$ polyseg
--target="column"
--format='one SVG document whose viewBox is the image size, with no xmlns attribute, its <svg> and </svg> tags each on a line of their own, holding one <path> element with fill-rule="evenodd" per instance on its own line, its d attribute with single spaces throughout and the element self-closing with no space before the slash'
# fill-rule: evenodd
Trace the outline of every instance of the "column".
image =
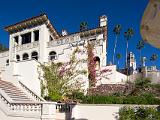
<svg viewBox="0 0 160 120">
<path fill-rule="evenodd" d="M 20 34 L 19 37 L 19 45 L 22 45 L 22 38 Z"/>
<path fill-rule="evenodd" d="M 41 119 L 44 120 L 55 120 L 56 118 L 56 103 L 54 102 L 45 102 L 44 104 L 43 102 L 42 109 L 42 114 Z"/>
<path fill-rule="evenodd" d="M 31 35 L 31 43 L 35 42 L 34 41 L 34 32 L 32 30 Z"/>
</svg>

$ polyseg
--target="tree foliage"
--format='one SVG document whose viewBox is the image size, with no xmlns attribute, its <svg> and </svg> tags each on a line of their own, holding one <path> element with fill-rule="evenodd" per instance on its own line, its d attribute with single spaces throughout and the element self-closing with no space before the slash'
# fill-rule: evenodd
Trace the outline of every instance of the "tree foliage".
<svg viewBox="0 0 160 120">
<path fill-rule="evenodd" d="M 0 42 L 0 52 L 2 52 L 8 50 L 8 48 L 2 44 Z"/>
<path fill-rule="evenodd" d="M 78 74 L 79 75 L 85 75 L 87 72 L 85 70 L 81 70 L 77 69 L 78 64 L 83 60 L 78 60 L 76 57 L 76 53 L 78 52 L 78 48 L 76 48 L 71 56 L 70 60 L 69 62 L 61 63 L 62 62 L 55 63 L 57 62 L 52 62 L 49 64 L 45 65 L 41 65 L 41 67 L 43 71 L 43 77 L 46 84 L 44 88 L 48 90 L 48 96 L 50 96 L 52 100 L 58 100 L 62 98 L 62 96 L 63 96 L 72 92 L 72 91 L 79 90 L 82 86 L 83 84 L 84 83 L 77 79 Z"/>
<path fill-rule="evenodd" d="M 81 22 L 80 25 L 80 31 L 84 31 L 88 29 L 88 23 L 86 22 Z"/>
<path fill-rule="evenodd" d="M 130 108 L 132 107 L 125 107 L 127 106 L 123 107 L 119 110 L 119 120 L 159 120 L 160 118 L 160 113 L 156 108 L 148 107 L 136 107 Z"/>
<path fill-rule="evenodd" d="M 89 83 L 90 87 L 95 87 L 96 81 L 96 69 L 95 71 L 96 64 L 94 60 L 94 53 L 93 52 L 94 44 L 88 42 L 87 50 L 88 58 L 88 71 Z"/>
<path fill-rule="evenodd" d="M 151 58 L 150 56 L 150 61 L 156 61 L 158 59 L 158 55 L 154 53 L 155 54 L 152 54 Z"/>
</svg>

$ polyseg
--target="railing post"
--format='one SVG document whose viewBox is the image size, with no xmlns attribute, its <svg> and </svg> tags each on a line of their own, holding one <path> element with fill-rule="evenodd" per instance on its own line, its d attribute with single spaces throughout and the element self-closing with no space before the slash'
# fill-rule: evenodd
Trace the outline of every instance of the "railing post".
<svg viewBox="0 0 160 120">
<path fill-rule="evenodd" d="M 56 120 L 56 102 L 46 102 L 42 104 L 42 113 L 41 120 Z"/>
</svg>

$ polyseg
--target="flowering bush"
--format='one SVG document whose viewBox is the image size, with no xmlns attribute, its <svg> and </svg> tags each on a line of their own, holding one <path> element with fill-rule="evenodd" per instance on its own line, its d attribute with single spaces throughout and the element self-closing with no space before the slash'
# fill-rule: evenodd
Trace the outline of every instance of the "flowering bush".
<svg viewBox="0 0 160 120">
<path fill-rule="evenodd" d="M 59 62 L 58 63 L 54 62 L 52 62 L 49 64 L 45 65 L 41 65 L 41 67 L 43 71 L 43 80 L 45 84 L 42 85 L 43 89 L 48 91 L 48 95 L 51 100 L 58 100 L 63 99 L 61 98 L 67 94 L 73 93 L 71 92 L 73 91 L 80 91 L 80 89 L 83 85 L 84 83 L 79 80 L 76 79 L 78 75 L 84 75 L 88 72 L 84 70 L 79 70 L 77 69 L 77 65 L 82 61 L 75 58 L 76 54 L 78 51 L 77 49 L 75 49 L 71 56 L 70 61 L 68 62 L 63 63 Z M 43 91 L 42 93 L 44 93 Z M 48 98 L 47 96 L 46 98 Z"/>
<path fill-rule="evenodd" d="M 156 108 L 146 107 L 137 107 L 133 108 L 129 107 L 124 107 L 120 109 L 119 112 L 119 120 L 160 120 L 160 110 L 159 112 Z"/>
<path fill-rule="evenodd" d="M 88 42 L 87 50 L 88 56 L 88 73 L 89 83 L 90 87 L 95 87 L 96 81 L 96 69 L 95 71 L 96 64 L 94 58 L 93 47 L 94 49 L 94 44 L 92 44 Z"/>
</svg>

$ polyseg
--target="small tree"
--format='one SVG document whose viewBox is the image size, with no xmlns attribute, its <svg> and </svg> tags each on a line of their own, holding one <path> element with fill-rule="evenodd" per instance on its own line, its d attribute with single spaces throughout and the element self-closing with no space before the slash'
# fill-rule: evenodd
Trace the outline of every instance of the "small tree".
<svg viewBox="0 0 160 120">
<path fill-rule="evenodd" d="M 48 91 L 48 96 L 50 96 L 52 100 L 57 100 L 61 99 L 64 95 L 72 93 L 72 91 L 76 90 L 79 91 L 83 84 L 83 82 L 77 79 L 77 76 L 80 75 L 84 75 L 88 72 L 87 71 L 82 69 L 83 70 L 78 70 L 77 68 L 78 64 L 83 60 L 78 60 L 76 57 L 76 53 L 80 51 L 79 50 L 78 48 L 75 50 L 74 50 L 73 54 L 72 54 L 69 62 L 61 63 L 62 62 L 55 63 L 57 62 L 52 62 L 49 64 L 45 65 L 41 65 L 41 67 L 43 71 L 43 77 L 46 84 L 46 85 L 42 87 L 45 87 Z"/>
</svg>

